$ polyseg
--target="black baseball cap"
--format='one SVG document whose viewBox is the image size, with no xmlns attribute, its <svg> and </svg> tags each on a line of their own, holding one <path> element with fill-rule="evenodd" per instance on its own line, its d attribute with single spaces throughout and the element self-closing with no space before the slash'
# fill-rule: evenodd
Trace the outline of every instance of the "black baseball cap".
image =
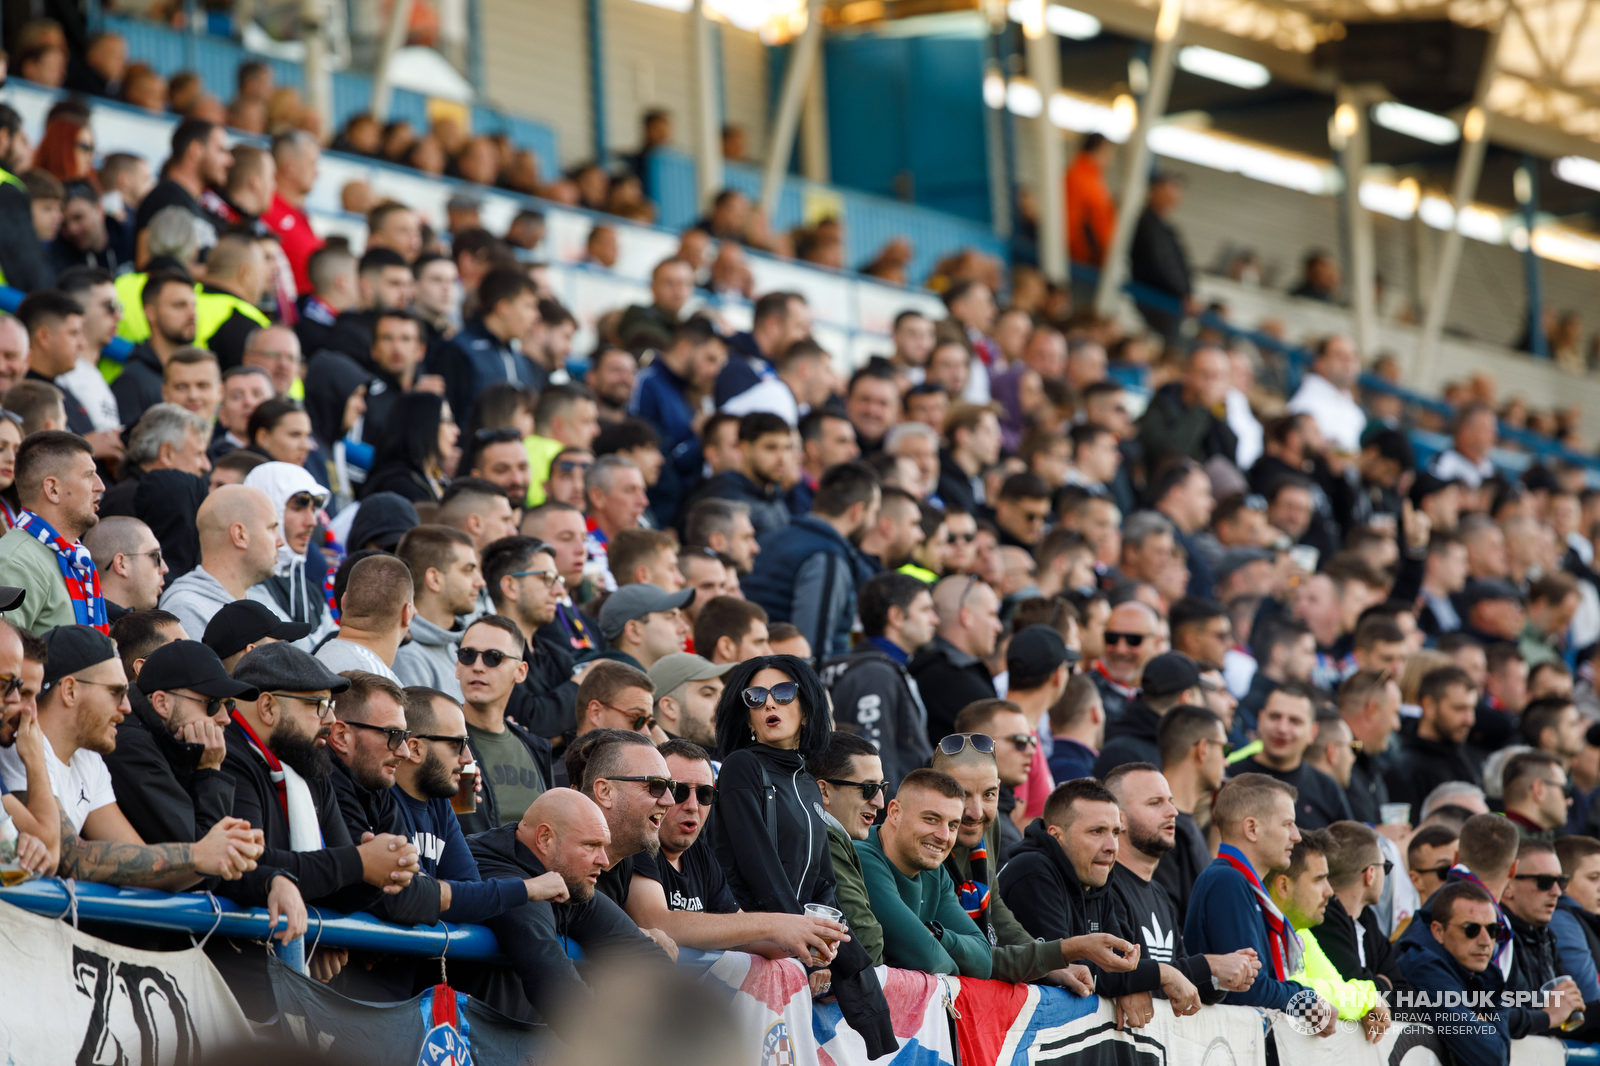
<svg viewBox="0 0 1600 1066">
<path fill-rule="evenodd" d="M 1461 483 L 1456 479 L 1441 478 L 1429 470 L 1424 469 L 1417 472 L 1416 477 L 1410 489 L 1410 500 L 1415 505 L 1420 505 L 1425 498 Z"/>
<path fill-rule="evenodd" d="M 1025 627 L 1013 636 L 1007 648 L 1006 659 L 1008 671 L 1012 677 L 1047 678 L 1062 664 L 1081 661 L 1081 653 L 1067 646 L 1061 634 L 1049 625 L 1037 624 Z"/>
<path fill-rule="evenodd" d="M 110 637 L 97 629 L 83 625 L 63 625 L 48 631 L 42 637 L 47 650 L 42 691 L 47 690 L 62 678 L 117 657 L 116 647 Z"/>
<path fill-rule="evenodd" d="M 1514 585 L 1504 579 L 1491 578 L 1471 581 L 1462 593 L 1463 604 L 1468 609 L 1481 602 L 1496 600 L 1510 601 L 1521 604 L 1525 601 L 1522 592 Z"/>
<path fill-rule="evenodd" d="M 6 586 L 0 586 L 0 612 L 15 610 L 23 604 L 26 592 L 25 588 Z"/>
<path fill-rule="evenodd" d="M 222 607 L 207 625 L 201 642 L 220 659 L 225 659 L 243 650 L 248 646 L 267 638 L 289 642 L 302 639 L 313 630 L 310 624 L 283 620 L 263 603 L 247 599 L 234 601 Z"/>
<path fill-rule="evenodd" d="M 1198 666 L 1194 660 L 1180 652 L 1167 652 L 1152 658 L 1144 668 L 1141 679 L 1141 689 L 1144 696 L 1157 698 L 1175 695 L 1199 685 L 1200 677 Z"/>
<path fill-rule="evenodd" d="M 191 640 L 179 640 L 163 645 L 148 656 L 140 670 L 137 686 L 146 695 L 159 691 L 189 690 L 208 697 L 234 698 L 252 701 L 260 697 L 258 688 L 229 677 L 217 652 L 203 643 Z"/>
</svg>

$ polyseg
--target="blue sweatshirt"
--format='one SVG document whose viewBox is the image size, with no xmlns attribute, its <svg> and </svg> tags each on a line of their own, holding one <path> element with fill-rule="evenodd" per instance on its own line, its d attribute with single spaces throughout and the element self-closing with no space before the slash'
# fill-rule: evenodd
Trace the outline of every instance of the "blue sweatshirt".
<svg viewBox="0 0 1600 1066">
<path fill-rule="evenodd" d="M 1573 898 L 1564 894 L 1560 899 L 1550 923 L 1559 951 L 1561 967 L 1559 971 L 1571 975 L 1578 986 L 1586 1003 L 1600 1002 L 1600 978 L 1597 974 L 1597 962 L 1589 947 L 1584 929 L 1581 909 Z"/>
<path fill-rule="evenodd" d="M 1246 947 L 1254 948 L 1263 966 L 1250 988 L 1244 992 L 1228 992 L 1224 1003 L 1283 1010 L 1293 996 L 1308 987 L 1298 982 L 1276 980 L 1271 973 L 1272 955 L 1268 941 L 1268 929 L 1255 892 L 1242 875 L 1221 858 L 1214 860 L 1198 877 L 1191 892 L 1183 934 L 1186 949 L 1191 955 L 1232 953 Z"/>
<path fill-rule="evenodd" d="M 520 879 L 506 877 L 485 881 L 481 878 L 477 864 L 467 846 L 449 799 L 437 798 L 425 803 L 412 798 L 397 784 L 393 788 L 409 839 L 418 847 L 420 871 L 451 885 L 451 906 L 441 917 L 454 924 L 480 923 L 528 902 L 525 883 Z"/>
<path fill-rule="evenodd" d="M 1492 963 L 1480 974 L 1464 969 L 1430 933 L 1400 942 L 1400 967 L 1412 991 L 1400 993 L 1391 999 L 1396 1014 L 1434 1026 L 1435 1032 L 1460 1066 L 1505 1066 L 1509 1064 L 1514 1012 L 1528 1013 L 1532 1008 L 1502 1006 L 1501 995 L 1506 985 L 1498 967 Z M 1466 993 L 1472 997 L 1473 1007 L 1443 1005 L 1443 997 L 1449 992 Z"/>
</svg>

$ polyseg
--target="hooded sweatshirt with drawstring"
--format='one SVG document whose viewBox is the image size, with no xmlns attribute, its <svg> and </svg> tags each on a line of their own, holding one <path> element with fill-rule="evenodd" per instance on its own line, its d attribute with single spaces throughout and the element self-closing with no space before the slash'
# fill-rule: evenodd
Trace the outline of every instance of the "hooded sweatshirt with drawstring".
<svg viewBox="0 0 1600 1066">
<path fill-rule="evenodd" d="M 278 557 L 272 576 L 247 590 L 247 598 L 265 604 L 290 620 L 312 625 L 312 632 L 294 645 L 309 653 L 323 637 L 337 628 L 327 610 L 319 580 L 313 581 L 306 573 L 306 554 L 293 552 L 286 544 L 278 548 Z M 303 467 L 283 462 L 272 461 L 253 468 L 246 477 L 243 485 L 263 491 L 271 502 L 283 530 L 288 499 L 301 492 L 311 492 L 319 507 L 326 501 L 328 490 L 319 484 Z"/>
<path fill-rule="evenodd" d="M 446 630 L 418 614 L 413 616 L 409 629 L 411 639 L 397 650 L 392 668 L 404 686 L 423 686 L 441 691 L 458 701 L 464 700 L 460 684 L 456 674 L 456 649 L 464 633 L 464 626 L 460 619 L 455 619 L 453 628 Z"/>
</svg>

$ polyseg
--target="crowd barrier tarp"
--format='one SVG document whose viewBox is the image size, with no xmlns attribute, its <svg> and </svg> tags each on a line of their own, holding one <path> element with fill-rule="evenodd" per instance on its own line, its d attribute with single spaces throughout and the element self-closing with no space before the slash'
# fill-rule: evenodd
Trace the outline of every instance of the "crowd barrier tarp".
<svg viewBox="0 0 1600 1066">
<path fill-rule="evenodd" d="M 1298 1032 L 1281 1013 L 1272 1012 L 1272 1037 L 1276 1043 L 1280 1063 L 1296 1066 L 1449 1066 L 1452 1060 L 1429 1026 L 1413 1023 L 1394 1024 L 1377 1044 L 1367 1043 L 1355 1022 L 1340 1021 L 1335 1034 L 1325 1038 Z M 1528 1037 L 1511 1043 L 1511 1066 L 1560 1066 L 1567 1061 L 1567 1050 L 1561 1041 L 1548 1037 Z"/>
<path fill-rule="evenodd" d="M 375 1004 L 349 999 L 273 958 L 267 963 L 284 1037 L 297 1046 L 319 1053 L 349 1052 L 364 1061 L 438 1065 L 478 1063 L 487 1066 L 524 1066 L 547 1059 L 551 1039 L 544 1028 L 513 1019 L 445 985 L 438 985 L 403 1003 Z"/>
<path fill-rule="evenodd" d="M 35 1066 L 76 1066 L 81 1063 L 137 1063 L 143 1066 L 178 1066 L 193 1063 L 202 1054 L 252 1039 L 252 1028 L 213 964 L 198 947 L 176 952 L 146 952 L 122 947 L 82 933 L 67 923 L 0 903 L 0 988 L 5 989 L 6 1007 L 0 1014 L 0 1061 Z"/>
</svg>

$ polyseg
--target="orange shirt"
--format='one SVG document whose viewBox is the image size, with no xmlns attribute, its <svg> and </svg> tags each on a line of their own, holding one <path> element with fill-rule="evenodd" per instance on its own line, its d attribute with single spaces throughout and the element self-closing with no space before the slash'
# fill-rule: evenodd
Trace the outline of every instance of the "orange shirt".
<svg viewBox="0 0 1600 1066">
<path fill-rule="evenodd" d="M 1105 182 L 1105 176 L 1099 162 L 1088 153 L 1080 152 L 1073 160 L 1065 175 L 1065 188 L 1068 248 L 1071 260 L 1096 266 L 1102 266 L 1105 251 L 1111 243 L 1116 215 L 1116 208 Z"/>
</svg>

